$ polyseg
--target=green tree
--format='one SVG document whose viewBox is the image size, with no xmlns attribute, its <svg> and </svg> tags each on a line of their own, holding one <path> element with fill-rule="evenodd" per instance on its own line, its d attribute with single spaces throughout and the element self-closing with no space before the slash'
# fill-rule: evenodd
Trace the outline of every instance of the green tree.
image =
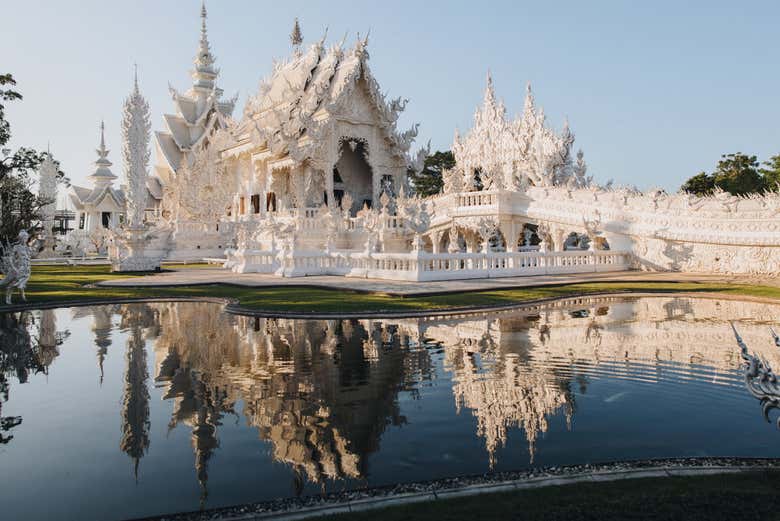
<svg viewBox="0 0 780 521">
<path fill-rule="evenodd" d="M 0 74 L 0 251 L 6 243 L 14 241 L 21 230 L 27 230 L 32 236 L 40 222 L 40 211 L 43 206 L 52 202 L 39 197 L 32 191 L 35 174 L 46 154 L 24 146 L 14 152 L 6 147 L 11 137 L 11 127 L 5 116 L 5 103 L 22 100 L 22 95 L 14 89 L 16 82 L 11 74 Z M 58 164 L 58 178 L 63 181 L 67 181 Z"/>
<path fill-rule="evenodd" d="M 759 170 L 763 177 L 764 177 L 767 190 L 774 191 L 778 191 L 780 186 L 780 154 L 773 156 L 762 164 L 767 167 Z"/>
<path fill-rule="evenodd" d="M 752 193 L 757 193 L 765 191 L 766 185 L 765 181 L 758 169 L 759 163 L 756 156 L 749 156 L 739 153 L 723 155 L 718 163 L 716 170 L 713 174 L 715 185 L 727 192 L 736 195 L 742 195 Z"/>
<path fill-rule="evenodd" d="M 713 174 L 700 173 L 688 179 L 681 188 L 682 191 L 699 195 L 708 195 L 718 188 L 735 195 L 743 195 L 753 193 L 761 193 L 769 188 L 768 180 L 765 174 L 759 170 L 759 163 L 756 156 L 749 156 L 739 152 L 732 154 L 722 155 Z"/>
<path fill-rule="evenodd" d="M 715 188 L 714 179 L 704 171 L 695 176 L 691 177 L 682 185 L 681 190 L 688 193 L 699 195 L 708 195 L 712 194 Z"/>
<path fill-rule="evenodd" d="M 443 188 L 443 182 L 442 171 L 455 167 L 455 160 L 451 151 L 438 151 L 424 159 L 424 169 L 420 173 L 409 175 L 416 194 L 423 196 L 429 196 L 437 194 L 441 192 Z"/>
</svg>

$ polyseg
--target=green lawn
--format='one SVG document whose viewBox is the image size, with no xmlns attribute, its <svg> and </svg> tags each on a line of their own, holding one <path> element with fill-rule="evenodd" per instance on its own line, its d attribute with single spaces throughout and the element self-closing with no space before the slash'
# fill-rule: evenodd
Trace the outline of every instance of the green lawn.
<svg viewBox="0 0 780 521">
<path fill-rule="evenodd" d="M 586 483 L 452 499 L 322 518 L 331 521 L 397 521 L 417 519 L 451 521 L 560 520 L 684 520 L 731 521 L 744 519 L 761 520 L 780 519 L 780 472 L 768 471 L 707 476 L 635 479 L 602 483 Z"/>
<path fill-rule="evenodd" d="M 607 292 L 703 292 L 780 299 L 780 288 L 768 286 L 719 283 L 629 282 L 587 283 L 472 292 L 433 296 L 403 297 L 338 290 L 294 287 L 252 288 L 220 284 L 159 288 L 119 288 L 91 287 L 95 282 L 144 275 L 112 274 L 108 266 L 64 266 L 43 265 L 35 266 L 27 290 L 28 301 L 34 303 L 66 303 L 73 300 L 151 297 L 207 297 L 236 298 L 247 308 L 271 311 L 331 312 L 405 311 L 442 309 L 475 306 L 511 305 L 538 299 Z M 174 269 L 199 269 L 199 265 L 175 265 Z M 19 296 L 13 297 L 17 303 Z"/>
</svg>

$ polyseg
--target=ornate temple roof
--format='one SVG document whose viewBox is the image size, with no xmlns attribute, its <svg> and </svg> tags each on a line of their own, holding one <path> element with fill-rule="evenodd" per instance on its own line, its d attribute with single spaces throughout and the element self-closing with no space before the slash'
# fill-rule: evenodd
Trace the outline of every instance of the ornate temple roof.
<svg viewBox="0 0 780 521">
<path fill-rule="evenodd" d="M 110 197 L 118 208 L 123 209 L 126 203 L 124 189 L 120 187 L 115 187 L 113 183 L 118 177 L 111 171 L 112 162 L 108 158 L 109 151 L 106 147 L 104 133 L 104 122 L 100 123 L 101 134 L 99 147 L 96 151 L 99 158 L 95 161 L 96 169 L 87 179 L 92 183 L 93 187 L 87 187 L 71 185 L 69 190 L 68 197 L 74 209 L 82 211 L 90 207 L 98 207 L 106 197 Z M 147 178 L 148 201 L 159 201 L 162 196 L 162 189 L 159 179 L 153 178 Z"/>
<path fill-rule="evenodd" d="M 575 167 L 571 151 L 574 137 L 566 120 L 559 135 L 548 127 L 543 109 L 536 107 L 530 84 L 527 85 L 523 114 L 513 120 L 508 120 L 504 103 L 497 98 L 489 73 L 482 106 L 475 111 L 473 128 L 463 137 L 456 131 L 452 148 L 463 181 L 455 183 L 470 190 L 474 171 L 479 171 L 483 185 L 487 188 L 500 188 L 517 189 L 526 184 L 541 186 L 564 185 L 579 188 L 585 187 L 589 181 L 584 176 L 584 170 L 578 171 Z M 445 186 L 445 191 L 454 188 Z"/>
<path fill-rule="evenodd" d="M 369 68 L 368 38 L 359 38 L 351 49 L 344 49 L 344 40 L 327 48 L 324 37 L 303 51 L 298 45 L 287 60 L 275 63 L 272 74 L 261 82 L 257 93 L 248 99 L 241 122 L 232 132 L 241 143 L 250 137 L 256 143 L 266 143 L 277 158 L 289 154 L 297 161 L 307 157 L 307 145 L 298 141 L 309 136 L 308 148 L 315 147 L 319 133 L 330 121 L 327 115 L 348 113 L 358 103 L 356 95 L 359 84 L 363 87 L 376 119 L 373 123 L 380 127 L 398 155 L 406 155 L 417 134 L 417 126 L 403 133 L 396 132 L 396 123 L 407 102 L 401 98 L 387 100 Z"/>
<path fill-rule="evenodd" d="M 94 185 L 91 188 L 72 185 L 69 192 L 69 197 L 75 209 L 82 210 L 87 206 L 96 206 L 107 196 L 112 198 L 117 206 L 121 208 L 124 204 L 124 196 L 120 190 L 114 188 L 113 181 L 118 178 L 111 170 L 112 163 L 108 158 L 109 151 L 106 147 L 104 133 L 105 135 L 105 127 L 103 122 L 101 122 L 100 129 L 100 143 L 96 151 L 98 158 L 95 162 L 95 171 L 86 178 Z"/>
</svg>

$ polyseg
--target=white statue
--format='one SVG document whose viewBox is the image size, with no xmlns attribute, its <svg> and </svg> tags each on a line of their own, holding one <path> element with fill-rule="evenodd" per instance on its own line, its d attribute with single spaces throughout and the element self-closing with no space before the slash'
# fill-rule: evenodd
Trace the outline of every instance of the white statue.
<svg viewBox="0 0 780 521">
<path fill-rule="evenodd" d="M 527 247 L 531 246 L 531 244 L 532 238 L 534 233 L 530 228 L 526 227 L 523 232 L 524 236 L 524 246 Z"/>
<path fill-rule="evenodd" d="M 602 233 L 599 229 L 601 222 L 600 215 L 596 214 L 594 218 L 589 220 L 584 217 L 582 218 L 584 229 L 585 227 L 586 232 L 585 234 L 589 242 L 588 247 L 588 251 L 595 251 L 598 249 L 603 249 L 603 240 Z"/>
<path fill-rule="evenodd" d="M 12 245 L 6 246 L 3 257 L 0 260 L 0 270 L 4 274 L 4 278 L 0 282 L 0 288 L 5 288 L 5 301 L 9 306 L 12 302 L 11 297 L 14 289 L 18 289 L 21 295 L 22 300 L 26 301 L 25 289 L 28 281 L 31 275 L 31 250 L 28 244 L 29 236 L 27 232 L 23 230 L 19 232 L 17 241 Z"/>
</svg>

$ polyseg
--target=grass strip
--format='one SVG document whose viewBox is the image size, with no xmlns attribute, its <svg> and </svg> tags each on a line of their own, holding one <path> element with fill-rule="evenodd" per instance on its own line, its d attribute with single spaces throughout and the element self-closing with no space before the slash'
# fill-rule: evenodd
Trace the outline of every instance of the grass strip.
<svg viewBox="0 0 780 521">
<path fill-rule="evenodd" d="M 35 265 L 27 289 L 28 303 L 55 303 L 79 300 L 94 300 L 140 298 L 187 297 L 237 298 L 242 307 L 272 312 L 378 312 L 382 311 L 401 312 L 434 310 L 456 308 L 512 305 L 539 299 L 584 295 L 606 292 L 656 292 L 663 293 L 686 292 L 695 293 L 702 292 L 729 295 L 780 299 L 780 287 L 744 284 L 693 282 L 596 282 L 490 290 L 439 295 L 402 297 L 379 294 L 353 292 L 348 290 L 311 288 L 295 286 L 256 288 L 219 284 L 172 287 L 93 287 L 97 282 L 143 276 L 143 274 L 111 273 L 108 265 L 71 266 L 51 265 Z M 199 265 L 191 266 L 176 265 L 175 269 L 200 269 Z"/>
<path fill-rule="evenodd" d="M 318 518 L 330 521 L 397 521 L 419 519 L 444 521 L 567 520 L 664 520 L 677 519 L 689 521 L 732 521 L 736 519 L 780 519 L 780 496 L 776 493 L 780 485 L 780 471 L 758 471 L 742 473 L 699 476 L 648 478 L 596 483 L 581 483 L 475 496 L 413 504 L 377 510 Z"/>
</svg>

